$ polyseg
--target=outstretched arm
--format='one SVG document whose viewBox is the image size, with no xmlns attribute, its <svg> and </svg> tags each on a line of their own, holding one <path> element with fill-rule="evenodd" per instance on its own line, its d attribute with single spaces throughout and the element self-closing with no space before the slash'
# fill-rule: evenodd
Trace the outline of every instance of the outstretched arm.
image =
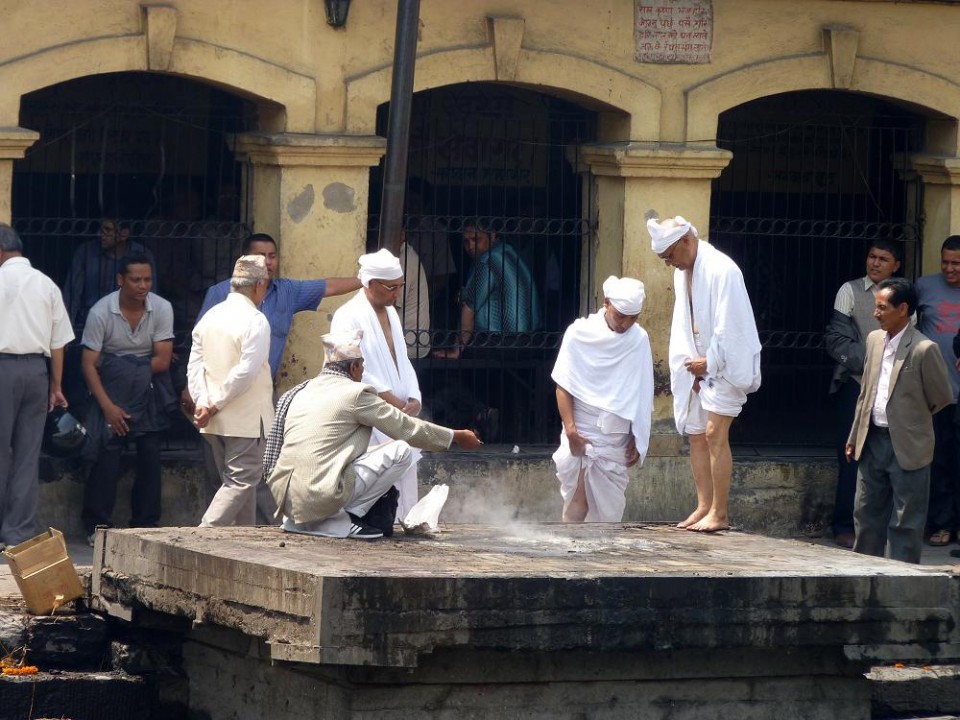
<svg viewBox="0 0 960 720">
<path fill-rule="evenodd" d="M 326 278 L 326 289 L 323 297 L 338 296 L 357 290 L 361 287 L 361 281 L 357 278 L 350 278 L 341 277 L 337 278 Z"/>
</svg>

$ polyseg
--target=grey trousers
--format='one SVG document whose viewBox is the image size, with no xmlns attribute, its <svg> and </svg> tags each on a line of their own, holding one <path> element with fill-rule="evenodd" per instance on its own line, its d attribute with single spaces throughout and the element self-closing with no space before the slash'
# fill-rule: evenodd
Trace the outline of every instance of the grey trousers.
<svg viewBox="0 0 960 720">
<path fill-rule="evenodd" d="M 22 356 L 17 358 L 0 358 L 0 545 L 16 545 L 36 535 L 36 517 L 39 493 L 38 477 L 39 457 L 49 399 L 49 381 L 46 361 L 42 357 Z"/>
<path fill-rule="evenodd" d="M 263 454 L 266 441 L 262 438 L 243 438 L 203 434 L 212 449 L 212 455 L 221 479 L 221 486 L 212 499 L 200 523 L 200 527 L 212 527 L 238 525 L 251 526 L 256 524 L 256 507 L 257 487 L 261 482 Z"/>
<path fill-rule="evenodd" d="M 928 504 L 930 470 L 929 465 L 917 470 L 907 471 L 901 469 L 896 460 L 889 432 L 871 425 L 860 459 L 854 511 L 855 538 L 854 551 L 862 554 L 887 557 L 906 562 L 919 563 Z"/>
</svg>

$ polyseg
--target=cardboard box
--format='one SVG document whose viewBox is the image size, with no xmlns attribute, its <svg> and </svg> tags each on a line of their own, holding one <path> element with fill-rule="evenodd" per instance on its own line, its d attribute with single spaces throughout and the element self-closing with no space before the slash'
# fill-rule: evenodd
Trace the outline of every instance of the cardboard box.
<svg viewBox="0 0 960 720">
<path fill-rule="evenodd" d="M 66 603 L 83 596 L 85 592 L 75 568 L 69 557 L 63 533 L 50 527 L 48 531 L 3 552 L 29 611 L 35 614 L 49 614 Z"/>
</svg>

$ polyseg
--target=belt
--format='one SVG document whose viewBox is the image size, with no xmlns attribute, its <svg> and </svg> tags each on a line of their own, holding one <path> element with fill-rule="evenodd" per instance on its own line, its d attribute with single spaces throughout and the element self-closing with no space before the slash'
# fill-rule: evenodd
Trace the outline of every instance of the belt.
<svg viewBox="0 0 960 720">
<path fill-rule="evenodd" d="M 885 434 L 889 434 L 889 427 L 885 427 L 879 426 L 871 422 L 869 426 L 869 432 L 877 432 Z"/>
<path fill-rule="evenodd" d="M 42 359 L 46 357 L 43 353 L 25 353 L 21 354 L 0 352 L 0 359 L 12 360 L 31 359 Z"/>
</svg>

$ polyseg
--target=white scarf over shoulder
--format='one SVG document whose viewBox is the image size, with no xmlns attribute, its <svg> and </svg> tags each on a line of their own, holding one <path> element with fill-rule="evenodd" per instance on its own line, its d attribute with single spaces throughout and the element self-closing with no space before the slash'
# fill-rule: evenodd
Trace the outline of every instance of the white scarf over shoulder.
<svg viewBox="0 0 960 720">
<path fill-rule="evenodd" d="M 740 269 L 729 257 L 704 241 L 699 241 L 692 276 L 691 295 L 696 324 L 707 361 L 707 378 L 723 379 L 746 393 L 754 392 L 760 385 L 760 359 L 761 347 L 752 308 Z M 677 269 L 674 276 L 675 302 L 669 346 L 669 362 L 671 374 L 671 389 L 674 399 L 674 414 L 678 430 L 682 433 L 685 426 L 689 401 L 695 378 L 685 369 L 684 360 L 700 356 L 695 343 L 687 293 L 685 271 Z"/>
<path fill-rule="evenodd" d="M 379 320 L 363 289 L 360 289 L 355 296 L 336 311 L 331 324 L 331 333 L 341 333 L 356 330 L 362 330 L 361 347 L 364 359 L 364 372 L 362 381 L 373 386 L 379 394 L 389 390 L 404 402 L 410 398 L 422 401 L 417 375 L 407 356 L 402 324 L 394 307 L 389 305 L 386 309 L 390 324 L 392 342 L 396 358 L 396 364 L 391 355 Z"/>
<path fill-rule="evenodd" d="M 640 457 L 645 457 L 649 444 L 653 399 L 653 366 L 649 339 L 645 330 L 635 324 L 625 333 L 617 333 L 611 330 L 604 319 L 604 309 L 587 317 L 576 320 L 565 332 L 557 360 L 551 376 L 555 382 L 581 401 L 631 422 L 631 428 Z"/>
</svg>

